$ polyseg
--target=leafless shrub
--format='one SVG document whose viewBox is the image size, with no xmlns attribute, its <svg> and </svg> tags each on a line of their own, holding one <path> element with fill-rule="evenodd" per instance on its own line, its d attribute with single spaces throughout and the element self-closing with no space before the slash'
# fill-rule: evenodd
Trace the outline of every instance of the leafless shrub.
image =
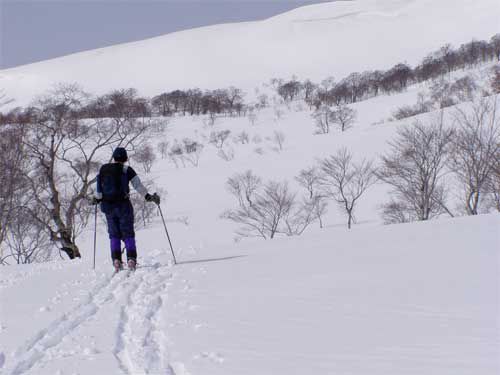
<svg viewBox="0 0 500 375">
<path fill-rule="evenodd" d="M 417 115 L 429 112 L 433 109 L 432 102 L 425 100 L 424 94 L 419 94 L 418 103 L 414 105 L 403 106 L 397 109 L 393 114 L 394 119 L 401 120 L 406 118 L 413 117 Z"/>
<path fill-rule="evenodd" d="M 225 142 L 228 138 L 230 134 L 230 130 L 223 130 L 221 131 L 214 131 L 210 133 L 209 142 L 211 144 L 215 146 L 216 148 L 221 149 L 223 148 Z"/>
<path fill-rule="evenodd" d="M 132 158 L 141 165 L 145 173 L 150 173 L 151 169 L 153 165 L 156 160 L 156 156 L 151 145 L 150 144 L 146 144 L 141 147 L 134 153 Z"/>
<path fill-rule="evenodd" d="M 411 220 L 427 220 L 447 211 L 445 203 L 445 191 L 443 180 L 445 173 L 445 167 L 448 159 L 453 133 L 451 129 L 444 127 L 442 116 L 439 121 L 426 126 L 418 121 L 411 126 L 407 126 L 399 129 L 395 140 L 389 143 L 390 147 L 390 153 L 382 157 L 382 165 L 377 172 L 378 177 L 393 188 L 394 199 L 383 208 L 386 216 L 386 221 L 393 221 L 399 217 Z M 397 208 L 406 210 L 400 213 L 393 213 Z"/>
<path fill-rule="evenodd" d="M 418 218 L 414 215 L 414 210 L 406 203 L 408 202 L 391 200 L 391 201 L 382 205 L 382 218 L 385 224 L 391 224 L 406 223 L 414 221 Z"/>
<path fill-rule="evenodd" d="M 450 166 L 463 187 L 465 209 L 468 215 L 475 215 L 479 213 L 481 198 L 487 191 L 488 182 L 494 171 L 500 152 L 500 123 L 497 111 L 497 98 L 482 98 L 465 109 L 457 108 L 455 112 L 455 119 L 458 125 L 453 144 L 453 151 Z"/>
<path fill-rule="evenodd" d="M 290 193 L 287 183 L 280 183 L 272 181 L 263 186 L 260 192 L 251 198 L 252 204 L 247 204 L 241 205 L 236 209 L 226 211 L 222 217 L 242 225 L 237 234 L 247 237 L 253 237 L 257 236 L 266 239 L 273 239 L 280 230 L 280 226 L 289 214 L 294 204 L 294 195 Z M 242 197 L 238 197 L 239 202 L 245 202 Z"/>
<path fill-rule="evenodd" d="M 54 245 L 51 241 L 49 235 L 43 226 L 24 208 L 18 207 L 15 211 L 15 215 L 9 223 L 5 244 L 10 253 L 1 260 L 3 264 L 25 264 L 43 262 L 51 259 L 53 255 Z"/>
<path fill-rule="evenodd" d="M 352 155 L 345 147 L 337 152 L 337 154 L 321 161 L 321 169 L 322 173 L 320 182 L 324 196 L 334 199 L 345 212 L 348 218 L 347 224 L 349 229 L 355 220 L 354 214 L 359 200 L 363 194 L 376 180 L 373 168 L 371 162 L 364 160 L 358 163 L 354 163 Z"/>
<path fill-rule="evenodd" d="M 250 170 L 245 173 L 235 175 L 228 180 L 227 185 L 229 192 L 238 199 L 238 208 L 225 211 L 221 216 L 242 226 L 236 234 L 246 237 L 259 237 L 272 239 L 279 233 L 290 235 L 299 235 L 316 219 L 313 205 L 307 200 L 297 203 L 295 194 L 290 191 L 287 183 L 271 181 L 263 185 L 261 179 L 254 175 Z"/>
</svg>

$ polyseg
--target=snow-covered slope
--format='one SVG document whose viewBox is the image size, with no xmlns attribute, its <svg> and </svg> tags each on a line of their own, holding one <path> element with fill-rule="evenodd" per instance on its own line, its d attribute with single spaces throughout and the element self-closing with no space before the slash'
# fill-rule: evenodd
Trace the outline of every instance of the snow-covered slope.
<svg viewBox="0 0 500 375">
<path fill-rule="evenodd" d="M 199 247 L 182 256 L 180 264 L 174 267 L 166 266 L 168 257 L 156 227 L 141 234 L 141 268 L 128 278 L 121 274 L 111 279 L 106 252 L 99 253 L 97 273 L 90 270 L 91 261 L 4 268 L 0 277 L 0 373 L 8 375 L 32 374 L 41 375 L 97 374 L 256 375 L 348 374 L 357 375 L 496 375 L 500 372 L 498 322 L 499 214 L 374 228 L 359 227 L 351 231 L 332 229 L 298 238 L 238 244 L 229 249 L 211 249 L 208 253 Z"/>
<path fill-rule="evenodd" d="M 322 79 L 333 75 L 338 79 L 351 72 L 377 68 L 386 69 L 398 62 L 417 63 L 428 53 L 447 43 L 458 45 L 474 38 L 487 39 L 500 31 L 500 2 L 496 0 L 357 0 L 326 3 L 304 7 L 263 21 L 212 26 L 174 33 L 152 39 L 89 51 L 21 67 L 0 71 L 0 88 L 4 88 L 9 96 L 18 99 L 18 104 L 24 104 L 56 82 L 78 82 L 91 92 L 102 93 L 115 88 L 135 87 L 144 95 L 155 95 L 165 90 L 190 87 L 215 88 L 233 85 L 249 90 L 274 77 L 288 77 L 295 74 L 301 78 Z"/>
</svg>

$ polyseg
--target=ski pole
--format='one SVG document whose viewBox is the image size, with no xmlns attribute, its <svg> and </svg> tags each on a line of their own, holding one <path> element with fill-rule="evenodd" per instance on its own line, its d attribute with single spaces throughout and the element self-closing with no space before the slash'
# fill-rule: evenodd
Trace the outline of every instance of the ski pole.
<svg viewBox="0 0 500 375">
<path fill-rule="evenodd" d="M 170 238 L 165 221 L 161 208 L 159 204 L 157 204 L 163 223 L 164 227 L 167 237 L 170 247 L 173 257 L 174 263 L 175 266 L 177 264 L 174 251 Z"/>
<path fill-rule="evenodd" d="M 96 249 L 96 245 L 97 229 L 97 205 L 95 205 L 94 225 L 94 243 L 93 262 L 93 269 L 95 270 Z"/>
</svg>

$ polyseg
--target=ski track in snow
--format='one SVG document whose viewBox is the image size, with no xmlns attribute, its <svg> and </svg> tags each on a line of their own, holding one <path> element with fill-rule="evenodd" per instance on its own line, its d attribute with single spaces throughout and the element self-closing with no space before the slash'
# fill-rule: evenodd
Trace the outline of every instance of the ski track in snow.
<svg viewBox="0 0 500 375">
<path fill-rule="evenodd" d="M 121 308 L 120 320 L 116 333 L 116 342 L 114 354 L 118 361 L 120 369 L 126 374 L 143 373 L 147 374 L 158 373 L 161 368 L 162 374 L 175 375 L 171 367 L 166 362 L 165 349 L 166 336 L 158 329 L 159 311 L 163 302 L 162 296 L 169 284 L 168 280 L 173 276 L 168 267 L 160 268 L 157 264 L 148 270 L 138 270 L 128 278 L 125 272 L 116 275 L 112 275 L 96 283 L 83 302 L 51 323 L 28 340 L 15 351 L 7 366 L 5 374 L 12 375 L 21 375 L 43 362 L 50 362 L 48 350 L 57 347 L 81 325 L 89 320 L 97 314 L 102 306 L 111 301 L 121 300 L 124 304 Z"/>
<path fill-rule="evenodd" d="M 80 304 L 54 321 L 47 327 L 41 330 L 14 352 L 13 363 L 7 371 L 8 375 L 19 375 L 29 370 L 45 357 L 47 350 L 58 345 L 81 324 L 93 316 L 98 312 L 100 305 L 112 299 L 114 290 L 119 283 L 120 278 L 110 276 L 95 284 L 93 289 L 89 292 L 87 298 Z"/>
<path fill-rule="evenodd" d="M 172 274 L 168 268 L 161 269 L 157 266 L 153 266 L 156 272 L 138 270 L 137 273 L 143 272 L 140 278 L 134 276 L 133 287 L 128 289 L 122 298 L 127 301 L 121 306 L 120 320 L 116 330 L 116 344 L 113 352 L 123 373 L 128 374 L 157 374 L 174 375 L 174 371 L 167 362 L 166 354 L 166 338 L 159 326 L 160 322 L 159 312 L 163 302 L 163 296 L 166 292 Z"/>
</svg>

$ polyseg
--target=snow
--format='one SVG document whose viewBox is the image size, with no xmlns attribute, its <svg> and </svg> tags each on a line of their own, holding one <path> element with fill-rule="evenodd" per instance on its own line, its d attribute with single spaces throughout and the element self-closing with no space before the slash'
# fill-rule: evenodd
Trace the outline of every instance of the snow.
<svg viewBox="0 0 500 375">
<path fill-rule="evenodd" d="M 97 269 L 92 271 L 93 229 L 89 227 L 80 240 L 83 260 L 3 267 L 0 274 L 0 375 L 173 374 L 177 375 L 292 375 L 297 374 L 388 375 L 455 375 L 468 374 L 495 375 L 500 373 L 499 288 L 500 215 L 493 214 L 388 226 L 381 225 L 379 205 L 387 199 L 387 186 L 375 185 L 361 200 L 353 230 L 347 230 L 345 216 L 331 203 L 323 230 L 314 225 L 299 237 L 279 237 L 271 241 L 233 239 L 234 224 L 220 219 L 219 214 L 236 204 L 223 186 L 230 175 L 250 169 L 264 179 L 287 179 L 295 190 L 294 175 L 346 145 L 357 157 L 375 158 L 384 153 L 398 128 L 416 120 L 386 121 L 398 106 L 415 103 L 425 85 L 418 85 L 401 94 L 379 97 L 353 104 L 359 115 L 352 130 L 316 136 L 310 110 L 296 103 L 280 107 L 281 117 L 271 107 L 258 112 L 255 126 L 246 118 L 218 118 L 212 127 L 204 125 L 205 117 L 177 117 L 170 120 L 166 134 L 156 136 L 152 143 L 189 137 L 206 144 L 198 167 L 176 168 L 172 163 L 159 159 L 147 177 L 135 163 L 134 168 L 169 193 L 162 196 L 162 206 L 179 264 L 174 267 L 161 220 L 157 217 L 149 227 L 137 231 L 139 269 L 128 277 L 126 271 L 113 276 L 104 221 L 99 216 L 97 236 Z M 107 91 L 114 85 L 135 86 L 146 93 L 176 85 L 218 87 L 245 80 L 256 86 L 273 75 L 296 74 L 301 63 L 310 78 L 380 67 L 402 60 L 414 62 L 446 42 L 458 43 L 495 34 L 500 5 L 495 1 L 364 1 L 323 4 L 302 8 L 261 22 L 215 26 L 80 54 L 0 72 L 4 83 L 10 80 L 23 100 L 45 85 L 64 78 L 71 72 L 89 88 Z M 235 154 L 234 160 L 224 162 L 206 139 L 211 131 L 230 129 L 232 136 L 245 130 L 253 140 L 245 145 L 227 142 Z M 371 58 L 361 58 L 340 42 L 349 36 L 354 46 L 370 37 Z M 228 38 L 232 60 L 221 60 L 206 41 Z M 293 45 L 311 49 L 315 59 L 287 59 Z M 186 74 L 176 72 L 180 57 L 164 60 L 168 49 L 184 52 Z M 286 135 L 283 151 L 277 152 L 270 138 L 277 129 Z M 391 38 L 413 35 L 411 43 L 394 44 L 387 34 L 391 30 Z M 253 68 L 241 76 L 242 52 Z M 322 45 L 336 45 L 341 53 L 331 62 L 331 52 Z M 149 74 L 124 79 L 139 66 Z M 425 17 L 431 26 L 416 35 Z M 204 61 L 203 73 L 193 68 L 196 61 Z M 482 79 L 489 67 L 473 70 Z M 431 120 L 437 113 L 418 116 L 422 120 Z M 155 74 L 162 63 L 166 74 Z M 117 67 L 116 61 L 129 62 Z M 106 72 L 107 81 L 98 72 Z"/>
<path fill-rule="evenodd" d="M 251 93 L 255 87 L 275 77 L 290 77 L 294 75 L 319 81 L 331 75 L 339 79 L 353 72 L 374 69 L 387 69 L 400 61 L 415 65 L 427 54 L 448 43 L 456 46 L 474 39 L 488 39 L 500 31 L 500 3 L 496 0 L 355 0 L 319 4 L 301 8 L 263 21 L 211 26 L 174 33 L 146 40 L 83 52 L 55 59 L 0 71 L 0 85 L 10 97 L 17 99 L 16 105 L 23 105 L 58 82 L 77 82 L 91 92 L 100 94 L 114 89 L 136 87 L 141 94 L 151 96 L 170 90 L 198 87 L 212 89 L 234 85 Z"/>
<path fill-rule="evenodd" d="M 18 282 L 17 288 L 8 287 L 1 290 L 2 309 L 1 358 L 6 357 L 5 374 L 92 374 L 102 373 L 154 374 L 367 374 L 497 374 L 500 369 L 499 357 L 498 316 L 499 215 L 482 216 L 380 227 L 356 227 L 351 231 L 332 227 L 296 238 L 246 242 L 224 249 L 196 250 L 182 256 L 178 266 L 171 266 L 166 247 L 149 245 L 142 237 L 141 266 L 130 278 L 123 272 L 113 277 L 104 252 L 100 253 L 97 272 L 90 271 L 90 260 L 65 263 L 63 268 L 55 264 L 3 268 L 2 281 L 15 274 L 42 269 L 39 278 L 27 277 Z M 51 296 L 63 293 L 70 286 L 62 282 L 71 274 L 72 299 L 52 303 Z M 146 231 L 152 242 L 159 243 L 159 226 Z M 33 298 L 25 298 L 23 292 L 35 286 Z M 37 310 L 40 305 L 52 307 L 42 313 Z"/>
</svg>

